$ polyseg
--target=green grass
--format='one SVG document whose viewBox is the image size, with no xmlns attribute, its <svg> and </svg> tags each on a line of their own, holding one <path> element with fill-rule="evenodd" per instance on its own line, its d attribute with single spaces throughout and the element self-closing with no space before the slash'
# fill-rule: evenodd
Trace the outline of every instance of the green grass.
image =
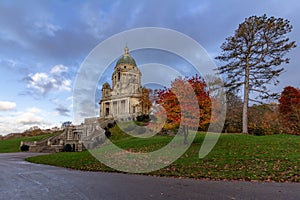
<svg viewBox="0 0 300 200">
<path fill-rule="evenodd" d="M 150 173 L 152 175 L 162 176 L 185 177 L 201 179 L 228 180 L 244 180 L 273 181 L 282 182 L 287 181 L 300 182 L 300 136 L 285 135 L 255 136 L 236 134 L 223 134 L 214 148 L 205 158 L 199 160 L 198 154 L 205 135 L 198 133 L 193 143 L 185 154 L 172 164 L 164 168 Z M 60 153 L 29 158 L 26 160 L 37 163 L 47 164 L 81 170 L 96 171 L 115 171 L 96 160 L 87 150 L 86 152 Z M 113 129 L 113 140 L 115 144 L 124 149 L 136 152 L 148 152 L 160 148 L 168 143 L 174 137 L 162 136 L 156 136 L 149 139 L 127 137 L 120 137 L 123 133 Z"/>
<path fill-rule="evenodd" d="M 23 141 L 38 141 L 47 137 L 53 136 L 54 135 L 58 133 L 54 133 L 52 134 L 48 134 L 36 136 L 28 137 L 23 137 L 11 139 L 5 140 L 0 140 L 0 153 L 7 153 L 16 152 L 20 152 L 20 142 Z"/>
<path fill-rule="evenodd" d="M 112 136 L 111 134 L 110 140 L 114 142 L 117 141 L 126 140 L 130 138 L 132 138 L 132 137 L 124 133 L 119 127 L 120 126 L 115 126 L 109 130 L 112 132 Z M 126 122 L 125 122 L 122 124 L 124 128 L 127 126 Z"/>
</svg>

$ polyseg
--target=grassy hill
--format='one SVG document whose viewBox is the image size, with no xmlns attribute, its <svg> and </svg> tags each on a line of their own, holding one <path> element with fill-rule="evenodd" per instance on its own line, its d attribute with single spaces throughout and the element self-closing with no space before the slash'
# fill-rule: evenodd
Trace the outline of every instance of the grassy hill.
<svg viewBox="0 0 300 200">
<path fill-rule="evenodd" d="M 287 181 L 300 182 L 300 136 L 286 135 L 256 136 L 237 134 L 223 134 L 214 148 L 204 159 L 198 159 L 198 153 L 205 136 L 203 133 L 198 133 L 193 143 L 185 154 L 172 164 L 160 170 L 150 173 L 151 175 L 164 176 L 185 177 L 201 179 L 230 180 L 246 180 L 273 181 L 282 182 Z M 95 171 L 115 171 L 96 160 L 87 150 L 83 152 L 59 153 L 29 158 L 27 160 L 31 162 L 53 165 L 82 170 Z M 136 138 L 125 136 L 118 128 L 114 127 L 112 130 L 112 141 L 121 148 L 136 152 L 147 152 L 161 148 L 174 138 L 170 136 L 155 136 L 150 139 Z M 106 151 L 104 146 L 102 150 Z"/>
<path fill-rule="evenodd" d="M 6 153 L 15 152 L 19 152 L 20 150 L 20 142 L 23 141 L 38 141 L 45 138 L 52 136 L 60 133 L 53 133 L 49 134 L 45 134 L 36 136 L 26 137 L 22 137 L 5 140 L 0 140 L 0 153 Z"/>
</svg>

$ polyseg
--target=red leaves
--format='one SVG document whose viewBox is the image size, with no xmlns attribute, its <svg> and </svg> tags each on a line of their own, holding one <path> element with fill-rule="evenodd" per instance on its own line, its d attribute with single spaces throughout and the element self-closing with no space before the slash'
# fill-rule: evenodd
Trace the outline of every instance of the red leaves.
<svg viewBox="0 0 300 200">
<path fill-rule="evenodd" d="M 211 102 L 207 88 L 207 86 L 203 79 L 198 76 L 193 77 L 184 79 L 180 78 L 175 79 L 171 84 L 171 88 L 165 88 L 157 92 L 158 99 L 157 103 L 161 105 L 165 110 L 167 117 L 165 128 L 177 128 L 181 124 L 188 127 L 197 128 L 199 127 L 201 130 L 205 130 L 207 128 L 210 121 L 211 113 Z"/>
<path fill-rule="evenodd" d="M 296 88 L 289 86 L 284 88 L 284 91 L 283 91 L 279 100 L 280 104 L 279 105 L 280 118 L 283 123 L 282 124 L 283 132 L 289 134 L 294 134 L 299 135 L 300 133 L 300 90 Z"/>
</svg>

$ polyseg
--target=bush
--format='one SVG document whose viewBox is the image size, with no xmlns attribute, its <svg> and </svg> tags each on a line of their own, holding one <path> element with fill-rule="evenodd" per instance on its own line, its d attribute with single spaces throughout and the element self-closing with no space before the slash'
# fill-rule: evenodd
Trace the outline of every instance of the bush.
<svg viewBox="0 0 300 200">
<path fill-rule="evenodd" d="M 106 133 L 105 134 L 108 139 L 111 135 L 111 132 L 108 130 L 104 132 Z"/>
<path fill-rule="evenodd" d="M 261 128 L 255 128 L 257 129 L 252 129 L 254 130 L 249 129 L 249 133 L 257 136 L 264 136 L 265 134 L 264 130 Z"/>
<path fill-rule="evenodd" d="M 72 152 L 73 150 L 72 146 L 70 144 L 66 144 L 65 146 L 64 144 L 62 151 L 65 152 Z"/>
<path fill-rule="evenodd" d="M 114 124 L 110 123 L 108 123 L 107 126 L 108 129 L 113 128 Z"/>
<path fill-rule="evenodd" d="M 20 148 L 21 151 L 29 151 L 29 146 L 27 145 L 22 145 Z"/>
<path fill-rule="evenodd" d="M 150 118 L 149 119 L 149 115 L 147 115 L 143 114 L 143 115 L 138 116 L 137 119 L 138 122 L 149 122 Z"/>
</svg>

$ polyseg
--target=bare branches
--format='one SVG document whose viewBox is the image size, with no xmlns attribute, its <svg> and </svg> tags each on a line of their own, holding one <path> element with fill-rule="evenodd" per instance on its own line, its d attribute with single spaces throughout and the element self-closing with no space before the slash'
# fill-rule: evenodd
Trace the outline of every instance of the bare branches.
<svg viewBox="0 0 300 200">
<path fill-rule="evenodd" d="M 240 24 L 234 35 L 227 38 L 225 42 L 221 45 L 222 51 L 220 56 L 215 58 L 228 64 L 218 67 L 219 73 L 227 75 L 227 81 L 226 85 L 230 91 L 242 86 L 241 82 L 245 77 L 245 72 L 247 65 L 250 69 L 249 79 L 249 91 L 262 91 L 264 85 L 267 84 L 278 84 L 277 77 L 285 70 L 282 68 L 277 68 L 280 64 L 289 62 L 289 58 L 285 58 L 285 56 L 291 49 L 296 47 L 295 41 L 290 42 L 286 35 L 288 33 L 293 29 L 288 20 L 282 18 L 268 17 L 265 15 L 261 16 L 253 16 L 246 18 L 244 22 Z"/>
<path fill-rule="evenodd" d="M 278 83 L 277 77 L 285 70 L 282 68 L 277 68 L 283 63 L 289 63 L 289 59 L 284 56 L 292 49 L 296 47 L 295 41 L 290 42 L 288 37 L 286 35 L 293 29 L 289 22 L 289 21 L 282 18 L 268 17 L 265 15 L 262 16 L 253 16 L 246 18 L 244 22 L 240 24 L 234 35 L 227 38 L 221 46 L 222 52 L 216 59 L 226 63 L 226 64 L 217 68 L 219 73 L 227 76 L 227 81 L 224 86 L 230 91 L 234 91 L 239 90 L 243 85 L 244 89 L 244 114 L 247 115 L 248 101 L 249 103 L 249 94 L 252 92 L 256 92 L 260 95 L 258 97 L 262 99 L 279 96 L 271 93 L 267 89 L 266 85 L 271 84 L 277 85 Z M 247 116 L 243 116 L 246 122 Z M 255 102 L 259 102 L 256 98 Z M 246 131 L 244 127 L 242 131 Z"/>
</svg>

